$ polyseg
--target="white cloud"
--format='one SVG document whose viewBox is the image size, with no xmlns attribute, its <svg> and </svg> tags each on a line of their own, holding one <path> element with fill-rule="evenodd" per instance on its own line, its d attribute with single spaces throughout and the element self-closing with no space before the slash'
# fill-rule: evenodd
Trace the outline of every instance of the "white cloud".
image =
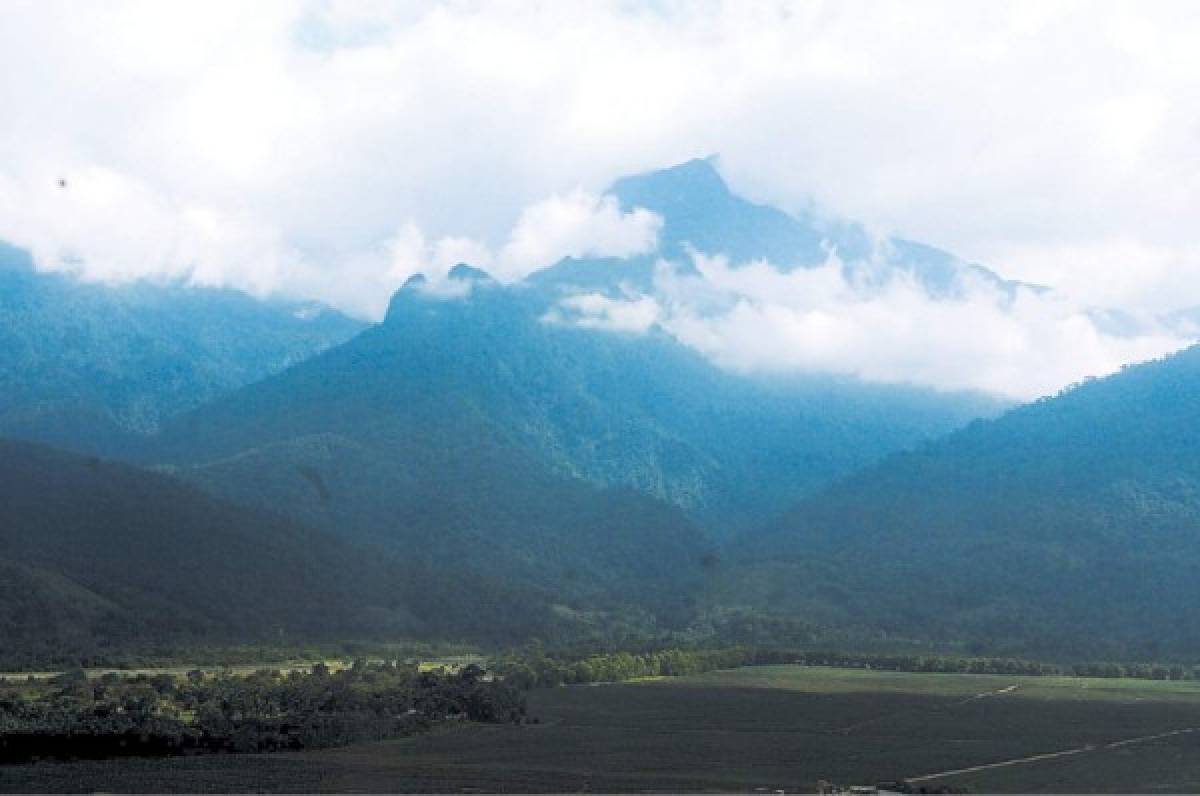
<svg viewBox="0 0 1200 796">
<path fill-rule="evenodd" d="M 886 283 L 865 289 L 849 281 L 836 256 L 819 268 L 782 273 L 762 261 L 733 268 L 723 257 L 694 256 L 698 275 L 681 277 L 671 266 L 660 264 L 655 291 L 662 308 L 657 319 L 670 332 L 724 366 L 743 371 L 807 370 L 848 374 L 875 381 L 928 385 L 949 390 L 970 388 L 1026 400 L 1051 393 L 1065 385 L 1117 370 L 1124 363 L 1156 357 L 1187 345 L 1188 340 L 1165 328 L 1154 327 L 1131 336 L 1106 335 L 1089 317 L 1085 307 L 1058 293 L 1018 288 L 1014 296 L 983 280 L 972 281 L 959 299 L 934 299 L 907 274 L 898 273 Z"/>
<path fill-rule="evenodd" d="M 644 296 L 616 299 L 597 293 L 570 295 L 562 299 L 555 308 L 551 309 L 542 320 L 547 322 L 574 325 L 586 328 L 614 332 L 641 334 L 646 332 L 658 322 L 660 314 L 658 302 L 652 297 Z"/>
<path fill-rule="evenodd" d="M 428 242 L 416 222 L 410 221 L 401 226 L 393 237 L 389 238 L 384 245 L 389 260 L 388 277 L 395 283 L 402 283 L 409 277 L 419 273 L 435 280 L 444 277 L 447 271 L 459 262 L 466 262 L 481 267 L 489 266 L 492 256 L 487 247 L 477 241 L 466 238 L 446 237 L 434 242 Z"/>
<path fill-rule="evenodd" d="M 644 208 L 635 208 L 623 214 L 614 196 L 600 196 L 578 189 L 568 194 L 556 195 L 528 207 L 521 214 L 508 240 L 497 258 L 500 278 L 517 279 L 568 256 L 579 257 L 626 257 L 653 251 L 663 219 Z"/>
<path fill-rule="evenodd" d="M 514 282 L 565 257 L 627 257 L 654 249 L 662 218 L 640 207 L 623 213 L 612 195 L 598 196 L 580 189 L 564 195 L 555 195 L 527 207 L 519 215 L 506 243 L 496 252 L 481 240 L 450 235 L 431 241 L 413 219 L 407 221 L 377 247 L 347 259 L 337 270 L 339 285 L 321 289 L 322 271 L 307 265 L 293 263 L 294 272 L 287 277 L 289 287 L 312 285 L 307 291 L 369 317 L 381 317 L 391 293 L 413 275 L 422 273 L 429 281 L 425 289 L 445 298 L 463 294 L 462 286 L 446 284 L 447 271 L 462 262 L 485 270 L 501 282 Z"/>
<path fill-rule="evenodd" d="M 63 187 L 56 179 L 29 191 L 0 176 L 0 228 L 14 230 L 15 234 L 0 233 L 0 237 L 28 246 L 38 264 L 70 270 L 87 280 L 127 281 L 150 277 L 179 278 L 206 285 L 234 284 L 253 293 L 264 294 L 279 287 L 278 276 L 287 271 L 294 254 L 276 231 L 256 224 L 253 218 L 230 209 L 177 200 L 162 194 L 151 184 L 101 166 L 73 168 Z"/>
</svg>

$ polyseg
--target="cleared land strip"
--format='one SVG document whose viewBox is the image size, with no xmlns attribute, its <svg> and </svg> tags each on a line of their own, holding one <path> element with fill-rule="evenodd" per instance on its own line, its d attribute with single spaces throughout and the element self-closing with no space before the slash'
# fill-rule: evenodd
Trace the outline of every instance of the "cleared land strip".
<svg viewBox="0 0 1200 796">
<path fill-rule="evenodd" d="M 904 778 L 909 782 L 922 782 L 997 768 L 1027 764 L 1098 750 L 1106 750 L 1200 731 L 1198 727 L 1192 727 L 1120 740 L 1098 746 L 1089 744 L 1081 747 L 991 763 L 918 776 Z"/>
<path fill-rule="evenodd" d="M 939 706 L 929 709 L 934 712 L 939 711 L 969 703 L 982 699 L 1014 693 L 1019 687 L 1018 683 L 993 691 L 979 693 L 948 705 Z M 852 724 L 836 730 L 840 734 L 847 735 L 861 728 L 883 722 L 897 714 L 886 714 Z"/>
</svg>

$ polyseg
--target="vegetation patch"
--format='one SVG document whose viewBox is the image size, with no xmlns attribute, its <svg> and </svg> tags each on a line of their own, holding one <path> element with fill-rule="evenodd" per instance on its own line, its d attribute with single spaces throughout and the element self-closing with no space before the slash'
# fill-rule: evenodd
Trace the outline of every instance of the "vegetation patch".
<svg viewBox="0 0 1200 796">
<path fill-rule="evenodd" d="M 262 670 L 246 676 L 208 674 L 197 670 L 181 678 L 166 674 L 123 677 L 112 673 L 92 680 L 80 669 L 59 676 L 38 689 L 27 683 L 0 688 L 0 762 L 17 762 L 45 758 L 65 759 L 184 755 L 211 752 L 264 752 L 324 747 L 410 735 L 445 722 L 521 723 L 526 710 L 523 694 L 472 664 L 455 671 L 422 669 L 416 664 L 358 662 L 337 672 L 320 663 L 305 671 Z"/>
</svg>

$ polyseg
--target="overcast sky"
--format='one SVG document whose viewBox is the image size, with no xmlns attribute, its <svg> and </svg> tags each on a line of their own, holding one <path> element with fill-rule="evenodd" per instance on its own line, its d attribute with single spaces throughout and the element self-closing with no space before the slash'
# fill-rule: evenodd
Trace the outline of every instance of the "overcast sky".
<svg viewBox="0 0 1200 796">
<path fill-rule="evenodd" d="M 1059 310 L 1016 313 L 982 356 L 958 340 L 951 358 L 935 346 L 900 363 L 920 381 L 941 386 L 978 386 L 1026 398 L 1188 342 L 1156 331 L 1130 342 L 1079 326 L 1081 308 L 1104 305 L 1147 314 L 1200 304 L 1200 46 L 1200 3 L 1004 2 L 648 3 L 136 2 L 3 1 L 0 11 L 0 237 L 32 249 L 41 268 L 71 267 L 97 279 L 181 274 L 202 282 L 319 298 L 361 315 L 378 316 L 390 291 L 410 273 L 470 259 L 513 279 L 566 253 L 638 251 L 655 232 L 655 218 L 625 216 L 599 193 L 616 177 L 719 152 L 723 174 L 738 193 L 792 210 L 810 206 L 950 250 L 1011 277 L 1055 286 Z M 871 306 L 872 325 L 815 336 L 792 324 L 793 349 L 756 352 L 754 326 L 711 327 L 692 337 L 747 341 L 724 358 L 824 368 L 833 357 L 850 372 L 874 375 L 860 360 L 895 323 L 913 323 L 902 291 L 894 307 Z M 973 326 L 970 306 L 925 318 L 959 339 Z M 1059 346 L 1038 347 L 1047 332 L 1025 316 L 1064 332 Z M 748 287 L 743 307 L 770 314 Z M 1053 374 L 1030 380 L 1030 368 Z M 842 317 L 836 302 L 822 311 Z"/>
</svg>

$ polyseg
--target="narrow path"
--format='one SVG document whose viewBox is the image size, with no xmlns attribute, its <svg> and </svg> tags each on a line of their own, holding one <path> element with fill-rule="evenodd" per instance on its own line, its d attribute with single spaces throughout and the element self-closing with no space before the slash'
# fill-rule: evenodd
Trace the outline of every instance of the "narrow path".
<svg viewBox="0 0 1200 796">
<path fill-rule="evenodd" d="M 991 697 L 1000 696 L 1013 693 L 1019 688 L 1019 684 L 1013 684 L 994 691 L 983 692 L 949 704 L 941 705 L 928 709 L 932 712 L 939 712 L 954 707 Z M 839 728 L 835 732 L 846 736 L 857 729 L 884 721 L 893 716 L 902 714 L 898 713 L 889 713 Z"/>
<path fill-rule="evenodd" d="M 995 691 L 983 692 L 964 699 L 954 704 L 957 705 L 965 704 L 982 699 L 997 696 L 1013 693 L 1019 688 L 1019 684 L 1013 684 Z"/>
<path fill-rule="evenodd" d="M 1121 747 L 1200 731 L 1200 727 L 1192 727 L 1120 740 L 1098 746 L 1090 744 L 1081 747 L 1008 760 L 913 777 L 904 778 L 909 782 L 922 782 L 991 769 L 1032 763 L 1079 754 L 1090 751 L 1115 749 Z"/>
</svg>

